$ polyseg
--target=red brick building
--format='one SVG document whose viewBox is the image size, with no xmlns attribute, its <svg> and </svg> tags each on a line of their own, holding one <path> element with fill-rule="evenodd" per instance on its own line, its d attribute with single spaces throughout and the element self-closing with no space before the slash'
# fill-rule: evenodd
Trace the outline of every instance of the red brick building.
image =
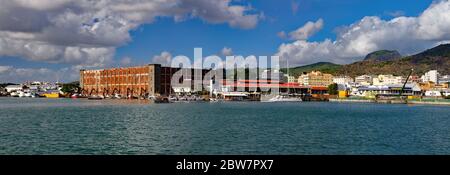
<svg viewBox="0 0 450 175">
<path fill-rule="evenodd" d="M 111 96 L 118 93 L 124 97 L 141 97 L 149 95 L 168 95 L 173 93 L 171 82 L 172 77 L 180 68 L 163 67 L 158 64 L 148 64 L 150 65 L 124 68 L 116 68 L 97 70 L 80 70 L 80 85 L 82 89 L 82 94 L 87 96 L 96 95 Z M 190 76 L 183 77 L 183 81 L 193 79 L 195 71 L 192 69 L 184 69 L 191 72 Z M 204 77 L 210 70 L 201 70 L 201 76 Z M 188 73 L 184 75 L 189 75 Z"/>
</svg>

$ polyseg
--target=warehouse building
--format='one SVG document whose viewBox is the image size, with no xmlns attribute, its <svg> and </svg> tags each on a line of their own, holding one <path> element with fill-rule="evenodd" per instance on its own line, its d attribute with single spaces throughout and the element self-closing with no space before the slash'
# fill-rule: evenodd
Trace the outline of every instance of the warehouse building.
<svg viewBox="0 0 450 175">
<path fill-rule="evenodd" d="M 144 97 L 150 95 L 168 95 L 174 93 L 171 83 L 172 76 L 182 68 L 163 67 L 159 64 L 150 64 L 148 65 L 135 67 L 121 68 L 116 68 L 97 70 L 80 70 L 80 85 L 82 89 L 82 95 L 90 96 L 93 95 L 112 96 L 119 93 L 122 97 Z M 193 90 L 194 83 L 193 79 L 195 71 L 192 69 L 183 69 L 183 71 L 188 71 L 183 74 L 189 76 L 183 76 L 181 81 L 179 82 L 188 81 L 191 87 L 185 89 Z M 202 78 L 210 71 L 208 70 L 201 70 Z"/>
</svg>

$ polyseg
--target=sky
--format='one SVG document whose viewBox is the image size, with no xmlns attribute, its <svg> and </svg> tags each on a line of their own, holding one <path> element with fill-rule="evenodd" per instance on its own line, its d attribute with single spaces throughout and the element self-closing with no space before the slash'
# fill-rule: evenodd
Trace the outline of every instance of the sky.
<svg viewBox="0 0 450 175">
<path fill-rule="evenodd" d="M 193 58 L 194 48 L 203 48 L 203 56 L 214 55 L 223 56 L 232 55 L 279 56 L 282 61 L 289 60 L 290 66 L 298 66 L 321 62 L 331 62 L 339 64 L 346 64 L 361 60 L 368 53 L 381 49 L 396 50 L 405 55 L 411 55 L 440 44 L 450 42 L 450 0 L 277 0 L 116 0 L 100 0 L 96 1 L 84 0 L 0 0 L 0 68 L 0 82 L 47 81 L 71 82 L 78 79 L 79 70 L 142 65 L 153 63 L 167 65 L 174 56 L 183 55 Z"/>
</svg>

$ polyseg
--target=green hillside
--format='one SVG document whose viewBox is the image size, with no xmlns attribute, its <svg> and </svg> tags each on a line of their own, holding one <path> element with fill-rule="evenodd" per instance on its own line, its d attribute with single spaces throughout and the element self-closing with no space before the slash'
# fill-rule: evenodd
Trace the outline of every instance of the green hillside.
<svg viewBox="0 0 450 175">
<path fill-rule="evenodd" d="M 319 62 L 314 64 L 303 66 L 293 68 L 289 68 L 289 74 L 294 76 L 298 76 L 302 74 L 304 72 L 319 71 L 326 73 L 336 74 L 335 73 L 343 66 L 337 64 L 326 62 Z M 281 69 L 282 72 L 287 74 L 288 72 L 287 68 L 285 68 Z"/>
</svg>

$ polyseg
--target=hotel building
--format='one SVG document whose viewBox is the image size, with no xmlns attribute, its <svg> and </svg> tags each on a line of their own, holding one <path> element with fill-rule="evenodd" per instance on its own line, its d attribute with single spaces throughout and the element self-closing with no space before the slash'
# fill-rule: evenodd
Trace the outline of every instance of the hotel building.
<svg viewBox="0 0 450 175">
<path fill-rule="evenodd" d="M 312 71 L 312 72 L 305 74 L 301 75 L 298 80 L 298 83 L 302 85 L 309 86 L 321 86 L 326 87 L 333 83 L 333 75 L 329 74 L 326 74 L 319 71 Z"/>
</svg>

